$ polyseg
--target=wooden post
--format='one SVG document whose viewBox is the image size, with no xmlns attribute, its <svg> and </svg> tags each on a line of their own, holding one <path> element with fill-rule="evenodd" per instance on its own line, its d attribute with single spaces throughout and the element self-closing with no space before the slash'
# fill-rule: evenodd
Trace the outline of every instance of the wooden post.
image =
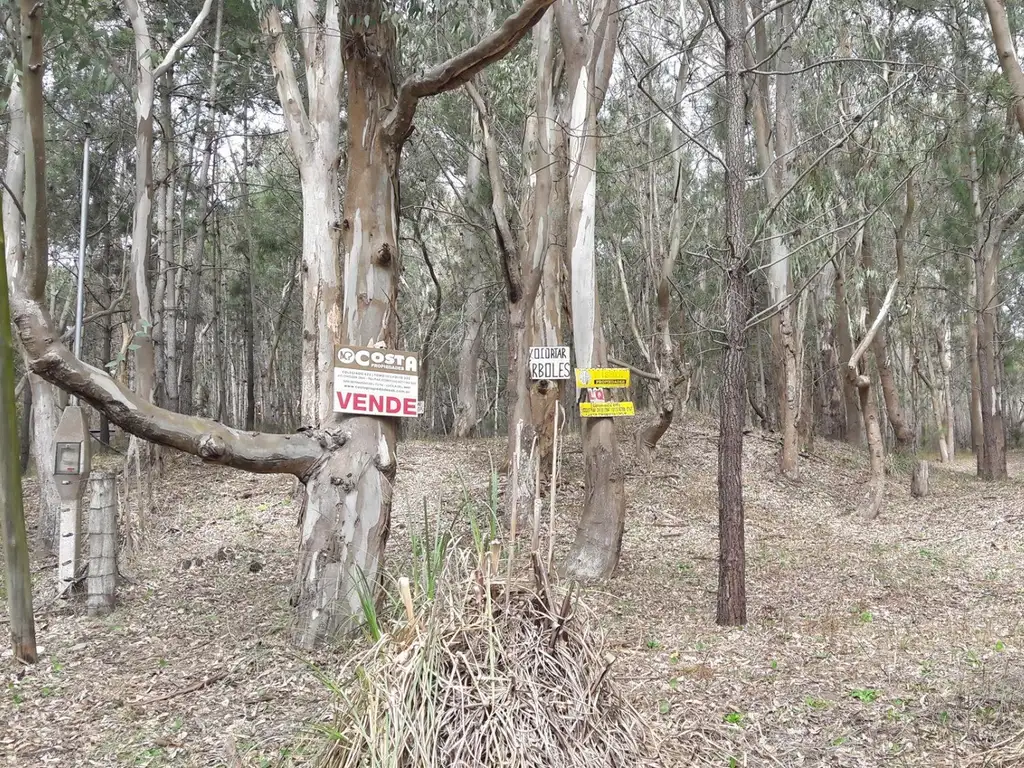
<svg viewBox="0 0 1024 768">
<path fill-rule="evenodd" d="M 116 519 L 117 508 L 114 476 L 106 472 L 93 472 L 90 477 L 91 495 L 88 526 L 89 538 L 88 610 L 89 616 L 101 616 L 109 614 L 115 606 L 117 534 Z"/>
<path fill-rule="evenodd" d="M 914 497 L 924 497 L 929 494 L 928 465 L 927 461 L 922 460 L 915 463 L 911 481 L 911 495 Z"/>
</svg>

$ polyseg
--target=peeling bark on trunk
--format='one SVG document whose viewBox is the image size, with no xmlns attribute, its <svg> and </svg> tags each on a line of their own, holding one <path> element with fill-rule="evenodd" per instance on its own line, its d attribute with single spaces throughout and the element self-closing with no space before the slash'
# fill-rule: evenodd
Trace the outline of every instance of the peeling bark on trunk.
<svg viewBox="0 0 1024 768">
<path fill-rule="evenodd" d="M 471 120 L 473 140 L 468 156 L 466 182 L 466 214 L 468 220 L 462 231 L 463 256 L 469 275 L 465 305 L 465 328 L 459 355 L 459 373 L 454 436 L 460 439 L 468 438 L 475 433 L 478 421 L 478 386 L 480 355 L 482 347 L 485 308 L 484 273 L 481 260 L 485 250 L 479 230 L 485 220 L 486 204 L 482 173 L 484 150 L 480 125 L 474 113 Z"/>
<path fill-rule="evenodd" d="M 577 368 L 607 367 L 608 358 L 602 326 L 596 276 L 596 195 L 599 140 L 597 119 L 610 78 L 619 27 L 618 0 L 602 0 L 595 8 L 587 34 L 583 36 L 581 19 L 569 0 L 560 0 L 556 10 L 560 38 L 565 51 L 569 90 L 571 95 L 569 128 L 569 203 L 568 226 L 572 292 L 572 324 Z M 625 519 L 624 479 L 614 421 L 610 418 L 587 418 L 581 424 L 585 484 L 583 512 L 565 566 L 566 572 L 583 580 L 610 576 L 619 562 Z"/>
<path fill-rule="evenodd" d="M 793 330 L 791 298 L 792 286 L 789 251 L 784 235 L 772 217 L 767 226 L 770 241 L 769 262 L 766 269 L 772 306 L 777 309 L 770 322 L 778 391 L 779 422 L 782 434 L 782 445 L 779 456 L 779 472 L 792 480 L 799 477 L 798 421 L 800 406 L 799 398 L 798 337 Z M 780 73 L 775 74 L 775 99 L 774 132 L 770 127 L 767 74 L 756 78 L 752 96 L 758 165 L 762 177 L 768 208 L 777 208 L 789 186 L 794 183 L 791 169 L 794 134 L 791 99 L 792 95 L 791 75 L 785 74 L 791 66 L 791 54 L 787 36 L 792 23 L 790 5 L 781 9 L 783 43 L 778 53 Z M 763 16 L 755 25 L 757 60 L 769 59 L 767 35 Z M 755 17 L 762 17 L 762 10 L 759 0 L 754 1 L 752 9 Z"/>
<path fill-rule="evenodd" d="M 10 118 L 3 204 L 4 256 L 12 291 L 17 281 L 35 301 L 44 301 L 47 272 L 47 240 L 44 234 L 41 240 L 33 230 L 46 227 L 45 183 L 42 189 L 42 199 L 38 197 L 46 151 L 40 146 L 34 146 L 27 111 L 37 105 L 40 136 L 42 128 L 41 78 L 43 74 L 41 66 L 38 72 L 26 75 L 26 86 L 40 91 L 36 101 L 24 92 L 18 80 L 12 81 L 8 99 L 8 111 Z M 60 500 L 52 470 L 53 440 L 60 414 L 56 393 L 50 384 L 36 376 L 30 376 L 28 386 L 31 392 L 31 450 L 40 486 L 40 504 L 35 545 L 43 552 L 56 553 L 59 540 Z M 26 213 L 25 238 L 30 250 L 26 254 L 22 247 L 22 209 Z M 37 77 L 40 83 L 30 82 Z"/>
</svg>

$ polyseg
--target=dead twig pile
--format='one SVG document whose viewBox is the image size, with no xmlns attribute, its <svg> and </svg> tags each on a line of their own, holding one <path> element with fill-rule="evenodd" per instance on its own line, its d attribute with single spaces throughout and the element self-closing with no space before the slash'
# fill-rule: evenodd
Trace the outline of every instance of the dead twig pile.
<svg viewBox="0 0 1024 768">
<path fill-rule="evenodd" d="M 491 582 L 486 571 L 498 578 L 492 551 L 483 556 L 484 568 L 468 572 L 472 555 L 454 554 L 448 561 L 446 584 L 455 587 L 426 607 L 424 614 L 383 639 L 348 666 L 343 685 L 334 686 L 341 704 L 324 765 L 334 768 L 385 766 L 396 768 L 464 768 L 483 766 L 559 767 L 636 766 L 652 765 L 650 732 L 635 710 L 617 692 L 609 673 L 614 657 L 603 653 L 603 637 L 570 589 L 556 605 L 539 558 L 534 557 L 535 588 L 516 586 L 506 593 L 504 578 Z"/>
</svg>

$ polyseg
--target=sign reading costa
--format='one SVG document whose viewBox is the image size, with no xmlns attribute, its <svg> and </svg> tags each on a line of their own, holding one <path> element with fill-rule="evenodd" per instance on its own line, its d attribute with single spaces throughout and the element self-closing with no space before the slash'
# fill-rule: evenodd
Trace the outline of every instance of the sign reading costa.
<svg viewBox="0 0 1024 768">
<path fill-rule="evenodd" d="M 335 358 L 334 381 L 335 397 L 334 412 L 366 415 L 400 417 L 416 417 L 418 413 L 418 359 L 415 354 L 373 347 L 342 346 L 337 348 Z"/>
</svg>

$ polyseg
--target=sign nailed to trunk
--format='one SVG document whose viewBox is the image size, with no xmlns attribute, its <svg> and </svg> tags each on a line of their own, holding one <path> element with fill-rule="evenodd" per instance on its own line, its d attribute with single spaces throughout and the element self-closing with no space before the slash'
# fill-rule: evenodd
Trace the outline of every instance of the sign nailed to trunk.
<svg viewBox="0 0 1024 768">
<path fill-rule="evenodd" d="M 582 369 L 576 368 L 576 384 L 579 389 L 599 387 L 606 388 L 628 388 L 630 384 L 630 370 L 626 368 L 604 368 Z"/>
<path fill-rule="evenodd" d="M 601 417 L 624 416 L 635 416 L 634 404 L 631 402 L 591 402 L 580 402 L 580 413 L 581 417 Z"/>
<path fill-rule="evenodd" d="M 416 354 L 379 348 L 343 346 L 337 348 L 335 356 L 334 383 L 335 395 L 334 412 L 380 416 L 416 417 L 418 413 L 418 360 Z"/>
<path fill-rule="evenodd" d="M 552 346 L 550 347 L 530 347 L 529 357 L 530 379 L 535 380 L 563 380 L 571 378 L 571 367 L 568 346 Z"/>
</svg>

